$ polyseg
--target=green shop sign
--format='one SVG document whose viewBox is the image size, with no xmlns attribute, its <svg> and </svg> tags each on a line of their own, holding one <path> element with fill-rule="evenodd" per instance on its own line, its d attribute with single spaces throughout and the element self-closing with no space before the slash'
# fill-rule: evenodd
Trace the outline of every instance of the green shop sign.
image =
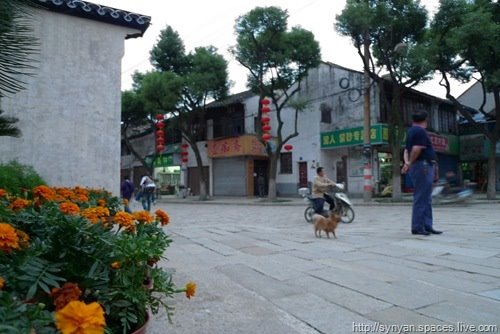
<svg viewBox="0 0 500 334">
<path fill-rule="evenodd" d="M 173 164 L 173 155 L 171 154 L 163 154 L 158 156 L 157 156 L 154 161 L 154 167 L 165 167 L 172 166 Z"/>
<path fill-rule="evenodd" d="M 333 148 L 349 146 L 360 145 L 364 143 L 364 134 L 363 127 L 358 127 L 354 128 L 346 129 L 321 133 L 321 148 Z M 370 127 L 370 144 L 387 144 L 389 137 L 388 126 L 385 124 L 377 124 Z"/>
</svg>

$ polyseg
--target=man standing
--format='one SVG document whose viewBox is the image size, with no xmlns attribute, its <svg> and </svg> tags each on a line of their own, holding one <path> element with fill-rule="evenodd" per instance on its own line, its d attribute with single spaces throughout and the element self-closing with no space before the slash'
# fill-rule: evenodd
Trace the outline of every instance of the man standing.
<svg viewBox="0 0 500 334">
<path fill-rule="evenodd" d="M 411 230 L 412 234 L 422 235 L 441 234 L 442 232 L 433 229 L 432 202 L 431 194 L 433 182 L 438 180 L 438 167 L 436 159 L 436 154 L 426 130 L 428 113 L 424 110 L 417 110 L 412 114 L 413 125 L 408 129 L 404 157 L 404 165 L 401 171 L 403 174 L 409 171 L 409 174 L 414 186 Z"/>
</svg>

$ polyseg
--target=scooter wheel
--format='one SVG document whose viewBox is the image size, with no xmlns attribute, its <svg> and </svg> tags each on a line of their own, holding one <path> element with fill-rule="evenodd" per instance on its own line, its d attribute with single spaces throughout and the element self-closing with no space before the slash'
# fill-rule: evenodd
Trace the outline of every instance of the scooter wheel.
<svg viewBox="0 0 500 334">
<path fill-rule="evenodd" d="M 345 206 L 341 208 L 341 221 L 344 223 L 349 224 L 347 223 L 352 223 L 355 217 L 355 215 L 354 211 L 351 207 Z"/>
<path fill-rule="evenodd" d="M 306 222 L 311 223 L 312 223 L 312 217 L 314 213 L 314 209 L 311 207 L 307 207 L 305 210 L 304 215 L 304 219 L 305 217 Z"/>
</svg>

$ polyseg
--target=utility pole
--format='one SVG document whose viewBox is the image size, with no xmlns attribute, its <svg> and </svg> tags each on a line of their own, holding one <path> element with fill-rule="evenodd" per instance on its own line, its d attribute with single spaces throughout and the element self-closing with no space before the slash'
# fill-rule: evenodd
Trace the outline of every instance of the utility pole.
<svg viewBox="0 0 500 334">
<path fill-rule="evenodd" d="M 369 50 L 370 46 L 368 29 L 364 34 L 364 131 L 363 135 L 364 141 L 363 149 L 364 165 L 364 187 L 363 198 L 365 202 L 371 201 L 372 197 L 372 159 L 370 139 L 371 126 L 370 115 L 370 85 L 369 64 Z"/>
</svg>

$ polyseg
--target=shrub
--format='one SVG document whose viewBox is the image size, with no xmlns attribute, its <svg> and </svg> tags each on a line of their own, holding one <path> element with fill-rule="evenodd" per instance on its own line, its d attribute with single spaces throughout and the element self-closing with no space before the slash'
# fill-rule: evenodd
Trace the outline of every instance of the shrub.
<svg viewBox="0 0 500 334">
<path fill-rule="evenodd" d="M 12 161 L 6 164 L 0 164 L 0 187 L 13 195 L 21 195 L 28 189 L 32 189 L 37 186 L 47 184 L 31 166 L 23 165 L 16 161 Z"/>
</svg>

